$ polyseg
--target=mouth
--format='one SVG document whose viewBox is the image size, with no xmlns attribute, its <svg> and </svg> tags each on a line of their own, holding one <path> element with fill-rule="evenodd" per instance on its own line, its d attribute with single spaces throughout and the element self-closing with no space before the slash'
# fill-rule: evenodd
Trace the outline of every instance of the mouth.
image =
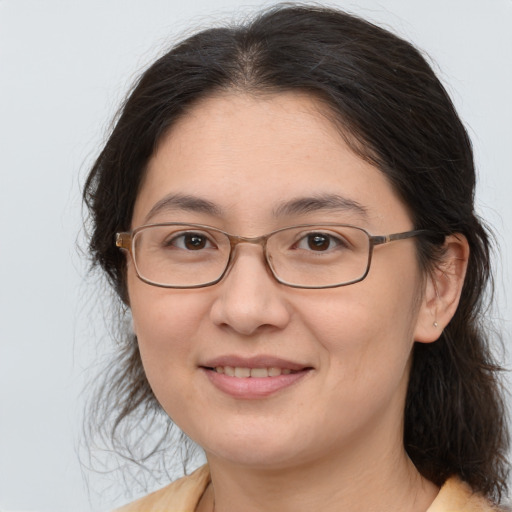
<svg viewBox="0 0 512 512">
<path fill-rule="evenodd" d="M 301 381 L 312 372 L 313 367 L 279 359 L 267 357 L 241 358 L 231 356 L 218 358 L 207 362 L 199 367 L 205 373 L 211 383 L 220 391 L 238 399 L 255 399 L 264 398 L 277 393 Z"/>
<path fill-rule="evenodd" d="M 281 375 L 289 375 L 298 372 L 302 370 L 293 370 L 289 368 L 271 367 L 260 367 L 252 368 L 248 367 L 218 366 L 216 367 L 206 367 L 206 369 L 229 377 L 242 378 L 260 378 L 277 377 Z"/>
</svg>

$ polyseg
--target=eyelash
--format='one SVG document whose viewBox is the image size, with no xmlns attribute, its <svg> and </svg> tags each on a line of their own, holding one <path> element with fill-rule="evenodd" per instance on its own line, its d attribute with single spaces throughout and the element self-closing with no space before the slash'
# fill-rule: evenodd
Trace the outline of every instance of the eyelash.
<svg viewBox="0 0 512 512">
<path fill-rule="evenodd" d="M 173 233 L 172 238 L 164 240 L 162 245 L 165 247 L 175 247 L 179 249 L 186 250 L 194 250 L 187 247 L 186 248 L 187 238 L 191 239 L 195 236 L 204 240 L 212 247 L 215 247 L 215 245 L 212 241 L 212 237 L 211 237 L 206 234 L 198 232 L 181 232 L 179 233 Z M 175 243 L 180 239 L 182 240 L 181 247 L 179 243 Z M 206 247 L 202 247 L 200 249 L 209 248 L 208 244 Z"/>
<path fill-rule="evenodd" d="M 301 236 L 294 245 L 294 248 L 302 249 L 298 246 L 303 242 L 310 243 L 310 238 L 315 236 L 324 238 L 328 240 L 329 244 L 326 251 L 318 251 L 310 246 L 306 249 L 305 247 L 304 250 L 309 250 L 317 252 L 327 252 L 327 250 L 332 250 L 336 248 L 344 248 L 348 247 L 348 243 L 343 238 L 329 233 L 319 232 L 310 232 Z M 332 242 L 334 241 L 335 247 L 331 247 Z"/>
</svg>

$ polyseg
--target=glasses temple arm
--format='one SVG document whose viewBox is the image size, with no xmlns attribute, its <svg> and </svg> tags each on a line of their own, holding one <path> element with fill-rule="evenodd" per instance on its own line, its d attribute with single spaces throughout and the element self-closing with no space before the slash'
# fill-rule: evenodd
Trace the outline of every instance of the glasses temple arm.
<svg viewBox="0 0 512 512">
<path fill-rule="evenodd" d="M 131 246 L 132 237 L 131 233 L 126 232 L 116 233 L 116 239 L 115 243 L 118 248 L 122 248 L 128 250 L 130 250 Z"/>
<path fill-rule="evenodd" d="M 386 235 L 374 236 L 369 237 L 373 245 L 379 245 L 387 243 L 393 241 L 401 240 L 423 235 L 430 235 L 432 236 L 436 234 L 430 230 L 423 229 L 419 230 L 415 230 L 398 233 Z"/>
</svg>

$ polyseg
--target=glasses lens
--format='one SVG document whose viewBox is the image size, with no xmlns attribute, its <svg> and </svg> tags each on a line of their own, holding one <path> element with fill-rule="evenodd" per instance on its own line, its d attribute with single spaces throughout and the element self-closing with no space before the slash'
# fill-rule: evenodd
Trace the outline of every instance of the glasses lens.
<svg viewBox="0 0 512 512">
<path fill-rule="evenodd" d="M 268 240 L 267 251 L 270 264 L 276 276 L 286 284 L 309 287 L 326 287 L 352 283 L 361 279 L 365 276 L 368 267 L 370 243 L 368 235 L 361 229 L 348 226 L 309 226 L 290 228 L 274 233 Z"/>
<path fill-rule="evenodd" d="M 134 251 L 134 258 L 139 276 L 145 280 L 155 284 L 174 287 L 190 287 L 202 285 L 215 281 L 222 275 L 229 259 L 230 249 L 229 239 L 221 232 L 210 229 L 204 229 L 197 226 L 181 225 L 156 225 L 143 228 L 135 234 L 133 243 Z"/>
<path fill-rule="evenodd" d="M 277 279 L 285 284 L 313 288 L 338 286 L 359 281 L 367 274 L 371 242 L 366 232 L 358 227 L 319 225 L 287 228 L 271 234 L 268 238 L 266 249 L 269 264 Z M 133 239 L 133 253 L 138 274 L 145 281 L 162 286 L 187 288 L 207 285 L 218 281 L 225 271 L 230 258 L 231 244 L 228 236 L 219 230 L 193 225 L 172 225 L 147 226 L 136 232 Z"/>
</svg>

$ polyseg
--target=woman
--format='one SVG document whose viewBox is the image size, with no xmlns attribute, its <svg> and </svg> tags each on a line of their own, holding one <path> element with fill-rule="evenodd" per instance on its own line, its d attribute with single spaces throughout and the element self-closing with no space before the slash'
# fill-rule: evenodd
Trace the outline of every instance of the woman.
<svg viewBox="0 0 512 512">
<path fill-rule="evenodd" d="M 475 174 L 470 142 L 447 94 L 419 52 L 396 36 L 360 19 L 335 10 L 286 5 L 269 10 L 243 26 L 202 31 L 176 46 L 144 72 L 124 105 L 115 126 L 86 183 L 85 198 L 92 217 L 91 253 L 132 315 L 132 331 L 126 342 L 120 368 L 107 380 L 100 399 L 122 399 L 114 418 L 114 432 L 132 419 L 164 412 L 205 451 L 208 466 L 123 509 L 127 511 L 379 510 L 442 511 L 488 510 L 505 493 L 507 433 L 499 384 L 481 323 L 483 290 L 489 278 L 489 239 L 473 208 Z"/>
</svg>

